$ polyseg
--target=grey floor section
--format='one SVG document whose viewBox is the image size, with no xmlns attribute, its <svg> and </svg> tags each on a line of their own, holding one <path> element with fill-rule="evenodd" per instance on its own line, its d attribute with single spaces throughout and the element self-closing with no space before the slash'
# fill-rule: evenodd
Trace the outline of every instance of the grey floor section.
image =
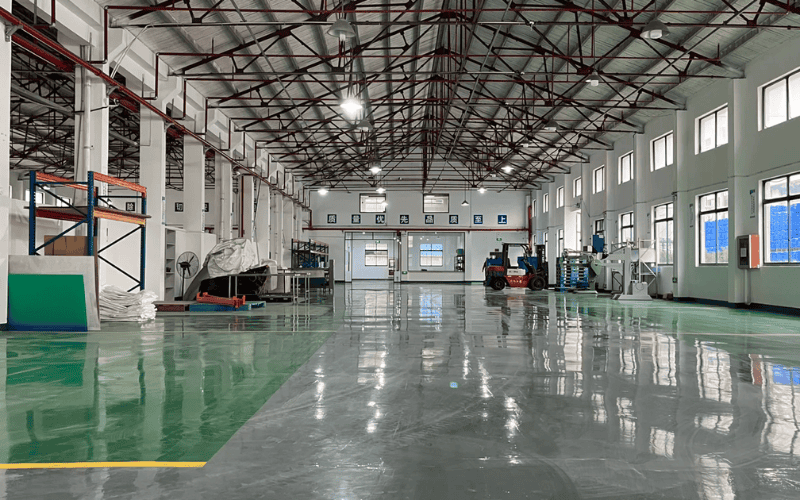
<svg viewBox="0 0 800 500">
<path fill-rule="evenodd" d="M 798 394 L 800 383 L 800 320 L 792 317 L 658 301 L 629 306 L 603 298 L 514 290 L 497 292 L 473 285 L 395 285 L 369 282 L 339 288 L 335 301 L 343 324 L 320 350 L 260 410 L 203 469 L 0 471 L 0 498 L 225 499 L 465 499 L 522 498 L 545 499 L 800 499 Z"/>
</svg>

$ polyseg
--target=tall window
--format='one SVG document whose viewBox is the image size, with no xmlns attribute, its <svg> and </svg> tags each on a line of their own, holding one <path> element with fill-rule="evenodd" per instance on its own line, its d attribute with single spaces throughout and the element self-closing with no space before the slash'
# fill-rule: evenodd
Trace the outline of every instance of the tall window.
<svg viewBox="0 0 800 500">
<path fill-rule="evenodd" d="M 534 199 L 532 201 L 532 216 L 535 217 L 537 213 L 537 201 L 538 200 Z"/>
<path fill-rule="evenodd" d="M 762 90 L 762 112 L 763 128 L 768 128 L 788 120 L 800 116 L 800 70 L 793 73 L 763 87 Z"/>
<path fill-rule="evenodd" d="M 701 264 L 728 264 L 728 190 L 702 195 L 699 200 L 699 214 L 698 212 L 700 238 L 699 247 Z"/>
<path fill-rule="evenodd" d="M 577 198 L 582 196 L 582 179 L 583 178 L 579 177 L 574 180 L 574 197 Z"/>
<path fill-rule="evenodd" d="M 365 249 L 365 266 L 388 266 L 388 243 L 367 243 Z"/>
<path fill-rule="evenodd" d="M 423 213 L 445 213 L 449 212 L 449 195 L 445 194 L 427 194 L 423 196 Z"/>
<path fill-rule="evenodd" d="M 634 216 L 633 212 L 628 212 L 620 215 L 620 241 L 624 243 L 625 242 L 634 241 Z"/>
<path fill-rule="evenodd" d="M 698 138 L 699 152 L 704 152 L 728 143 L 728 109 L 727 105 L 702 117 L 698 121 Z"/>
<path fill-rule="evenodd" d="M 593 193 L 598 193 L 604 191 L 605 187 L 605 167 L 601 166 L 593 171 Z"/>
<path fill-rule="evenodd" d="M 557 234 L 557 239 L 558 237 L 557 244 L 557 257 L 560 257 L 564 250 L 564 229 L 558 229 Z"/>
<path fill-rule="evenodd" d="M 366 213 L 385 213 L 387 204 L 385 195 L 360 194 L 360 211 Z"/>
<path fill-rule="evenodd" d="M 599 219 L 594 221 L 594 234 L 601 237 L 605 238 L 605 219 Z"/>
<path fill-rule="evenodd" d="M 549 241 L 548 232 L 544 232 L 543 235 L 545 250 L 545 259 L 549 259 Z"/>
<path fill-rule="evenodd" d="M 549 193 L 545 193 L 543 196 L 543 213 L 547 213 L 549 210 Z"/>
<path fill-rule="evenodd" d="M 425 267 L 443 267 L 443 244 L 420 244 L 420 266 Z"/>
<path fill-rule="evenodd" d="M 582 213 L 579 209 L 575 214 L 576 240 L 578 249 L 581 249 L 582 245 L 582 219 L 581 217 Z"/>
<path fill-rule="evenodd" d="M 674 158 L 673 144 L 674 138 L 673 132 L 670 132 L 665 135 L 655 139 L 651 143 L 651 170 L 657 170 L 673 164 Z"/>
<path fill-rule="evenodd" d="M 662 265 L 673 265 L 673 240 L 674 230 L 673 226 L 674 222 L 673 207 L 673 203 L 668 203 L 654 207 L 654 231 L 656 242 L 657 264 Z"/>
<path fill-rule="evenodd" d="M 564 206 L 564 186 L 557 188 L 556 207 L 557 208 L 559 208 Z"/>
<path fill-rule="evenodd" d="M 764 225 L 765 235 L 764 250 L 766 263 L 800 263 L 800 173 L 765 181 L 764 186 Z"/>
<path fill-rule="evenodd" d="M 629 152 L 619 158 L 619 178 L 618 182 L 621 184 L 628 182 L 633 179 L 633 152 Z"/>
</svg>

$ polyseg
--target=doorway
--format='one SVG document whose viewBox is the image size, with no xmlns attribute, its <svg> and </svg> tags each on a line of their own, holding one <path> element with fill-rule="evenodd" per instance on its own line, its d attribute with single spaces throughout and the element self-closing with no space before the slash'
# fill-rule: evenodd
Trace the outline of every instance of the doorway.
<svg viewBox="0 0 800 500">
<path fill-rule="evenodd" d="M 397 236 L 393 233 L 361 232 L 350 232 L 345 234 L 345 282 L 356 280 L 390 280 L 390 263 L 395 262 L 397 253 Z"/>
</svg>

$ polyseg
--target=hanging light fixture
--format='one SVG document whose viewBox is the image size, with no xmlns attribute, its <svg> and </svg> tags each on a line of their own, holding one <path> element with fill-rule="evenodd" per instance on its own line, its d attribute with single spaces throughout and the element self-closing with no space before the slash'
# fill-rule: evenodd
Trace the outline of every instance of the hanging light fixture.
<svg viewBox="0 0 800 500">
<path fill-rule="evenodd" d="M 506 174 L 510 173 L 514 170 L 513 166 L 507 164 L 502 167 L 502 169 Z"/>
<path fill-rule="evenodd" d="M 325 187 L 321 187 L 318 191 L 319 194 L 324 196 L 325 195 L 330 191 Z"/>
<path fill-rule="evenodd" d="M 549 119 L 545 124 L 543 128 L 543 130 L 551 132 L 557 131 L 559 127 L 559 124 L 553 119 Z"/>
<path fill-rule="evenodd" d="M 352 118 L 356 117 L 359 111 L 363 110 L 363 106 L 357 98 L 353 97 L 349 97 L 344 99 L 340 105 L 340 106 L 347 115 Z"/>
<path fill-rule="evenodd" d="M 482 186 L 478 188 L 478 192 L 482 194 L 486 192 L 487 191 L 485 187 Z"/>
<path fill-rule="evenodd" d="M 373 175 L 377 175 L 382 169 L 379 163 L 374 163 L 369 169 L 369 170 Z"/>
<path fill-rule="evenodd" d="M 469 206 L 469 202 L 466 199 L 466 195 L 465 198 L 463 202 L 462 201 L 461 206 Z"/>
<path fill-rule="evenodd" d="M 344 41 L 349 38 L 353 38 L 355 35 L 355 31 L 353 27 L 349 21 L 342 17 L 338 19 L 328 28 L 327 33 L 330 36 L 338 38 L 340 41 Z"/>
<path fill-rule="evenodd" d="M 659 39 L 670 34 L 668 27 L 663 23 L 657 19 L 653 19 L 645 25 L 643 29 L 641 34 L 642 38 L 653 39 Z"/>
<path fill-rule="evenodd" d="M 366 119 L 362 119 L 356 126 L 358 130 L 367 131 L 372 130 L 372 124 Z"/>
<path fill-rule="evenodd" d="M 587 79 L 586 82 L 590 84 L 593 87 L 598 87 L 600 83 L 600 79 L 599 75 L 596 70 L 593 70 L 591 74 Z"/>
<path fill-rule="evenodd" d="M 386 189 L 384 187 L 380 186 L 378 188 L 377 186 L 376 192 L 379 192 L 377 193 L 382 194 L 386 192 Z"/>
</svg>

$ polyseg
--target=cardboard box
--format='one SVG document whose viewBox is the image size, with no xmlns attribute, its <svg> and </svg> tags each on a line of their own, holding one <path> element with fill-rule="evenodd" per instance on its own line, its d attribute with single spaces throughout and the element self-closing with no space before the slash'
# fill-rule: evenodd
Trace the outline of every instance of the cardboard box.
<svg viewBox="0 0 800 500">
<path fill-rule="evenodd" d="M 45 247 L 45 255 L 66 256 L 85 256 L 88 254 L 87 249 L 87 238 L 83 236 L 63 236 Z M 52 239 L 55 235 L 46 235 L 44 242 Z M 97 248 L 97 238 L 95 238 L 95 251 Z"/>
</svg>

